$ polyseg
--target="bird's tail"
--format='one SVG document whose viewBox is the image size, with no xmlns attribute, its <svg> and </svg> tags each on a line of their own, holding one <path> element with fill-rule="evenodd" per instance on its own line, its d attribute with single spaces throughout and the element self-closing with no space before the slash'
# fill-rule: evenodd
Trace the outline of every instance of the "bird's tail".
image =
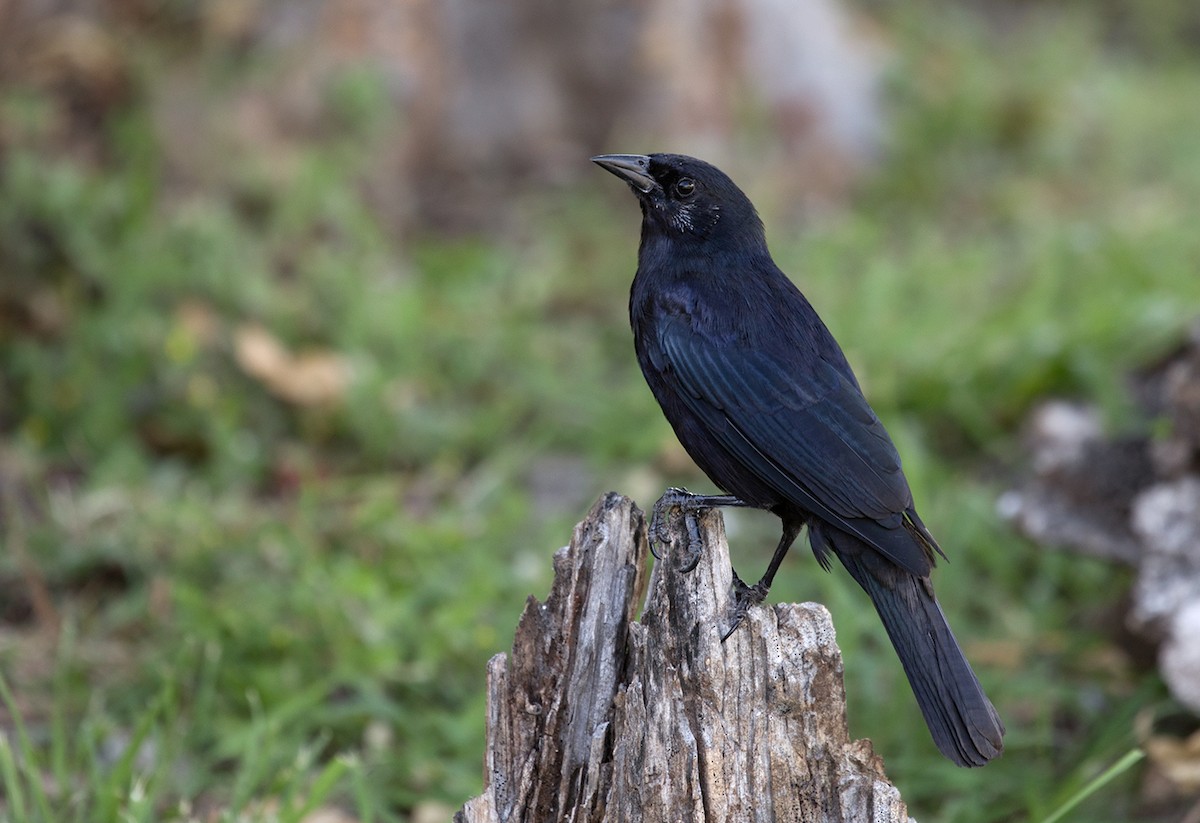
<svg viewBox="0 0 1200 823">
<path fill-rule="evenodd" d="M 830 530 L 824 534 L 849 572 L 871 598 L 899 657 L 935 744 L 947 758 L 962 766 L 981 766 L 1002 753 L 1004 725 L 962 652 L 935 597 L 928 577 L 919 578 L 897 566 L 853 537 Z"/>
</svg>

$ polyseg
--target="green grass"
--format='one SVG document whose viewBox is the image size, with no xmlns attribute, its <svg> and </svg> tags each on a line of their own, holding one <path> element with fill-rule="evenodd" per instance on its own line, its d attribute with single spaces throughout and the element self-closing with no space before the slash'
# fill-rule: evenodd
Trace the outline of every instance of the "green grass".
<svg viewBox="0 0 1200 823">
<path fill-rule="evenodd" d="M 380 88 L 370 75 L 349 74 L 328 94 L 346 126 L 304 148 L 287 186 L 238 157 L 220 180 L 182 197 L 172 191 L 149 119 L 136 103 L 104 124 L 113 159 L 98 167 L 48 149 L 48 101 L 11 88 L 0 102 L 12 141 L 0 169 L 0 297 L 39 307 L 34 326 L 0 326 L 0 541 L 0 685 L 0 820 L 302 819 L 308 807 L 338 803 L 365 820 L 397 820 L 430 800 L 455 806 L 480 789 L 485 660 L 507 647 L 526 595 L 547 592 L 551 555 L 595 496 L 610 488 L 637 493 L 644 507 L 668 481 L 705 487 L 704 479 L 674 469 L 673 439 L 634 366 L 625 311 L 638 220 L 633 202 L 605 178 L 518 204 L 520 229 L 503 239 L 392 238 L 359 192 L 364 160 L 388 133 L 372 114 Z M 874 617 L 845 574 L 824 575 L 801 550 L 783 567 L 772 597 L 829 604 L 845 655 L 853 734 L 871 737 L 916 817 L 928 821 L 1041 820 L 1090 793 L 1065 819 L 1126 820 L 1136 804 L 1135 767 L 1105 785 L 1093 781 L 1134 747 L 1133 714 L 1167 701 L 1158 680 L 1116 654 L 1102 626 L 1131 580 L 1125 570 L 1027 545 L 996 520 L 993 499 L 1021 462 L 1017 433 L 1023 414 L 1048 394 L 1097 400 L 1116 425 L 1132 423 L 1122 374 L 1169 344 L 1200 307 L 1200 235 L 1193 229 L 1200 198 L 1200 63 L 1184 49 L 1163 60 L 1113 45 L 1083 7 L 1038 11 L 1002 34 L 968 13 L 922 4 L 884 16 L 898 49 L 888 96 L 896 127 L 884 158 L 846 210 L 800 229 L 765 213 L 771 246 L 841 340 L 902 452 L 922 513 L 952 557 L 935 578 L 945 607 L 1010 728 L 1007 756 L 981 772 L 956 769 L 937 756 Z M 295 348 L 318 347 L 344 356 L 354 377 L 341 403 L 304 409 L 282 400 L 237 366 L 236 331 L 254 322 Z M 776 526 L 768 515 L 729 514 L 738 567 L 765 564 Z M 532 491 L 558 457 L 584 479 L 547 502 Z M 25 601 L 31 580 L 50 592 L 56 624 L 38 625 Z M 743 182 L 761 202 L 778 202 L 766 171 Z"/>
</svg>

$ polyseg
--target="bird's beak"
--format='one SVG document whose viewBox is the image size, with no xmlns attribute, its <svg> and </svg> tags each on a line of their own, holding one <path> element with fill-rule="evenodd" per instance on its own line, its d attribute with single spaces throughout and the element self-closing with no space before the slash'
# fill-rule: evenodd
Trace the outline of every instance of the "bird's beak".
<svg viewBox="0 0 1200 823">
<path fill-rule="evenodd" d="M 650 158 L 644 155 L 622 154 L 610 154 L 591 157 L 592 161 L 625 181 L 642 193 L 647 193 L 660 186 L 649 173 Z"/>
</svg>

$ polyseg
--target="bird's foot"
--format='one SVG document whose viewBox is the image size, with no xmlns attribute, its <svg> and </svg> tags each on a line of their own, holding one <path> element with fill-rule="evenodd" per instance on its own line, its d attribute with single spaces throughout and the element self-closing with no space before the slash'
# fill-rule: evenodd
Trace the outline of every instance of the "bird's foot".
<svg viewBox="0 0 1200 823">
<path fill-rule="evenodd" d="M 729 612 L 729 623 L 721 638 L 722 643 L 736 630 L 743 620 L 751 607 L 760 604 L 766 597 L 769 590 L 769 584 L 761 580 L 752 586 L 748 585 L 742 581 L 734 570 L 732 576 L 733 597 Z"/>
<path fill-rule="evenodd" d="M 703 552 L 703 545 L 696 516 L 699 512 L 712 506 L 697 501 L 708 499 L 701 495 L 695 495 L 683 488 L 671 487 L 658 499 L 653 508 L 650 525 L 650 548 L 653 555 L 657 560 L 661 560 L 662 556 L 656 546 L 668 546 L 671 538 L 670 519 L 670 510 L 678 508 L 683 516 L 685 529 L 687 534 L 687 553 L 682 564 L 678 568 L 679 572 L 687 573 L 694 570 L 698 564 Z"/>
</svg>

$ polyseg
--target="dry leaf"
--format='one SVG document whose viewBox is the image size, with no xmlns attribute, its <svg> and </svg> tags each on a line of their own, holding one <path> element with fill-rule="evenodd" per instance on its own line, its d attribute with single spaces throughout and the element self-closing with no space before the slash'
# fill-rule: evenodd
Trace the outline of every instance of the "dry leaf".
<svg viewBox="0 0 1200 823">
<path fill-rule="evenodd" d="M 1149 760 L 1180 793 L 1186 794 L 1200 790 L 1200 730 L 1184 738 L 1177 738 L 1164 735 L 1154 735 L 1145 740 L 1143 747 Z"/>
<path fill-rule="evenodd" d="M 243 371 L 262 382 L 273 394 L 293 404 L 304 406 L 330 405 L 342 399 L 350 382 L 351 370 L 348 361 L 340 355 L 329 351 L 312 351 L 294 355 L 270 332 L 258 325 L 243 325 L 235 334 L 235 357 Z"/>
</svg>

